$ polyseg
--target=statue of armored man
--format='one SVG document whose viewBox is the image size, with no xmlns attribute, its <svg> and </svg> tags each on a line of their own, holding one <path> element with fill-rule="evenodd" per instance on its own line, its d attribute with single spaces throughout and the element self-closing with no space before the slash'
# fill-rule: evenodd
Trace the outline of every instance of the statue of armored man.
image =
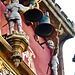
<svg viewBox="0 0 75 75">
<path fill-rule="evenodd" d="M 21 4 L 20 5 L 18 0 L 11 0 L 11 2 L 8 6 L 7 4 L 7 7 L 4 13 L 7 21 L 9 22 L 10 34 L 12 33 L 13 29 L 14 23 L 17 23 L 19 33 L 21 33 L 22 27 L 22 20 L 20 14 L 20 12 L 24 12 L 30 8 L 31 7 L 26 7 Z M 10 15 L 8 15 L 9 13 L 10 10 Z"/>
</svg>

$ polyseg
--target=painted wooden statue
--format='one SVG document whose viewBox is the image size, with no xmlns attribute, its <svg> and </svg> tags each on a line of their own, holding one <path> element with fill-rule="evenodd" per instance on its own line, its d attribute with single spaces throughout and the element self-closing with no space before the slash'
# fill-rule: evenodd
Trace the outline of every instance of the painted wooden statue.
<svg viewBox="0 0 75 75">
<path fill-rule="evenodd" d="M 7 4 L 7 7 L 4 13 L 7 21 L 9 22 L 10 34 L 12 33 L 13 29 L 14 23 L 18 23 L 17 24 L 18 27 L 19 33 L 21 33 L 22 27 L 22 20 L 20 14 L 20 12 L 24 12 L 30 8 L 28 7 L 26 7 L 18 3 L 20 2 L 17 0 L 11 0 L 11 2 L 8 6 Z M 10 13 L 11 11 L 10 15 L 8 15 L 10 10 Z"/>
<path fill-rule="evenodd" d="M 59 62 L 57 55 L 58 55 L 56 51 L 55 50 L 51 61 L 53 73 L 53 75 L 58 75 L 58 70 L 57 72 L 58 68 Z"/>
</svg>

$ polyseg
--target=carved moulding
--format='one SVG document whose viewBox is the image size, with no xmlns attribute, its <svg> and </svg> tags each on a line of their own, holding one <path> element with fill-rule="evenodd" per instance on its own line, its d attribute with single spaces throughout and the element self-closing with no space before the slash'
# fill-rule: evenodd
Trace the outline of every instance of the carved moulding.
<svg viewBox="0 0 75 75">
<path fill-rule="evenodd" d="M 10 44 L 1 36 L 0 37 L 0 57 L 4 58 L 3 59 L 9 66 L 11 68 L 15 71 L 16 74 L 13 75 L 36 75 L 32 70 L 26 63 L 26 62 L 23 61 L 23 60 L 20 62 L 18 67 L 15 67 L 13 61 L 12 63 L 11 57 L 13 54 L 13 50 Z M 8 36 L 8 35 L 7 34 L 7 36 Z M 6 36 L 6 38 L 7 38 L 7 37 Z"/>
<path fill-rule="evenodd" d="M 23 60 L 25 61 L 26 58 L 28 62 L 26 62 L 28 65 L 36 75 L 37 75 L 35 67 L 33 60 L 34 57 L 35 59 L 35 55 L 33 51 L 29 46 L 28 49 L 29 47 L 28 51 L 23 52 L 22 55 Z"/>
<path fill-rule="evenodd" d="M 0 75 L 17 75 L 17 73 L 10 67 L 8 63 L 6 63 L 6 62 L 0 55 Z"/>
<path fill-rule="evenodd" d="M 15 66 L 18 67 L 20 62 L 22 61 L 22 57 L 20 55 L 22 52 L 27 51 L 29 45 L 29 41 L 28 36 L 27 36 L 22 33 L 21 34 L 15 31 L 13 31 L 13 33 L 7 36 L 6 39 L 8 43 L 12 46 L 13 54 L 11 57 L 11 58 L 13 61 Z"/>
</svg>

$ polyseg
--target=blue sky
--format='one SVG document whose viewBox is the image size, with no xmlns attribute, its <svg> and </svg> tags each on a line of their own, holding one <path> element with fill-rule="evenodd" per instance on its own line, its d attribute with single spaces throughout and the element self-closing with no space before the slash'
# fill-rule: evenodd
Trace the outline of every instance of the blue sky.
<svg viewBox="0 0 75 75">
<path fill-rule="evenodd" d="M 64 43 L 63 50 L 64 61 L 65 75 L 74 75 L 75 71 L 75 63 L 71 61 L 73 60 L 72 59 L 75 53 L 75 37 L 73 38 L 72 38 L 68 40 Z M 59 4 L 62 9 L 60 10 L 63 10 L 68 17 L 68 19 L 69 19 L 75 23 L 75 0 L 56 0 L 55 2 Z"/>
</svg>

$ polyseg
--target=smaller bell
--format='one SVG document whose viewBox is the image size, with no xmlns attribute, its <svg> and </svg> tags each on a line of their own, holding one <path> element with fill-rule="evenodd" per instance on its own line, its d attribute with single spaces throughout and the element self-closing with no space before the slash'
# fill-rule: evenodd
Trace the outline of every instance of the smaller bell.
<svg viewBox="0 0 75 75">
<path fill-rule="evenodd" d="M 32 9 L 30 9 L 24 13 L 25 19 L 32 22 L 36 22 L 41 20 L 43 16 L 43 14 L 42 10 L 39 9 L 39 5 L 37 2 L 37 5 L 38 7 L 35 7 L 35 5 L 34 1 L 31 1 L 30 4 L 34 6 Z"/>
<path fill-rule="evenodd" d="M 34 0 L 29 3 L 30 6 L 30 4 L 35 5 L 35 4 Z"/>
<path fill-rule="evenodd" d="M 39 22 L 39 26 L 38 24 L 36 28 L 35 27 L 35 32 L 38 36 L 42 37 L 46 37 L 50 36 L 50 35 L 54 30 L 54 29 L 53 25 L 50 24 L 49 13 L 47 12 L 46 11 L 43 17 Z"/>
</svg>

